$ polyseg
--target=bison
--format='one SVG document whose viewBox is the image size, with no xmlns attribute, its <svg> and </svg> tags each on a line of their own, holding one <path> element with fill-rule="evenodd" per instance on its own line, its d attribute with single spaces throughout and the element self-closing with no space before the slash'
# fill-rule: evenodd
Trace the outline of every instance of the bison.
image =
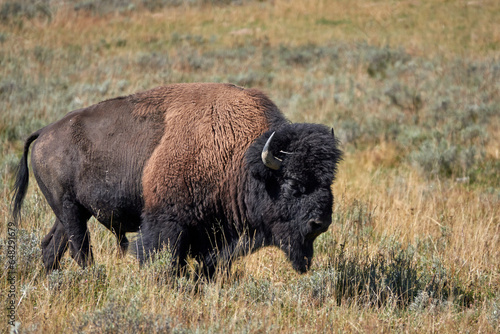
<svg viewBox="0 0 500 334">
<path fill-rule="evenodd" d="M 327 230 L 331 222 L 333 199 L 331 188 L 342 154 L 332 129 L 316 124 L 295 124 L 288 121 L 273 102 L 262 92 L 228 84 L 196 83 L 169 85 L 123 97 L 108 100 L 86 108 L 72 111 L 60 120 L 33 133 L 26 140 L 16 179 L 13 203 L 13 217 L 17 220 L 27 189 L 29 176 L 27 158 L 30 145 L 34 142 L 31 155 L 32 169 L 37 182 L 55 215 L 54 225 L 41 242 L 44 266 L 47 272 L 59 268 L 59 262 L 68 248 L 72 257 L 82 268 L 93 263 L 87 220 L 93 216 L 116 235 L 121 250 L 126 251 L 129 243 L 125 233 L 140 232 L 134 245 L 141 265 L 165 247 L 172 253 L 172 268 L 181 269 L 189 256 L 202 263 L 204 274 L 210 277 L 219 267 L 228 268 L 235 257 L 252 252 L 264 246 L 276 246 L 284 251 L 295 270 L 302 273 L 309 269 L 313 255 L 313 243 L 316 237 Z"/>
</svg>

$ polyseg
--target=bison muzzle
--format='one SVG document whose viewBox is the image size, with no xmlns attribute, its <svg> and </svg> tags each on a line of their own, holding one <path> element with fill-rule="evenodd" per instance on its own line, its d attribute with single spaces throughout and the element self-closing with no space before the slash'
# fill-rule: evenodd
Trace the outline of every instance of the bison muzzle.
<svg viewBox="0 0 500 334">
<path fill-rule="evenodd" d="M 264 246 L 276 246 L 283 250 L 297 272 L 304 272 L 309 269 L 313 255 L 313 243 L 316 237 L 327 230 L 331 222 L 333 199 L 331 188 L 342 153 L 332 130 L 323 125 L 290 123 L 269 98 L 257 90 L 240 88 L 232 84 L 174 84 L 127 96 L 108 100 L 86 108 L 70 112 L 60 120 L 31 134 L 25 143 L 15 185 L 13 216 L 17 220 L 28 185 L 28 150 L 33 141 L 31 162 L 34 175 L 56 218 L 53 226 L 42 242 L 43 261 L 47 272 L 58 268 L 61 258 L 69 247 L 71 256 L 83 267 L 93 263 L 87 221 L 92 215 L 116 235 L 121 251 L 126 251 L 128 244 L 126 232 L 140 232 L 134 246 L 141 264 L 165 248 L 172 253 L 172 268 L 181 269 L 189 256 L 201 263 L 205 274 L 211 277 L 218 268 L 228 268 L 234 258 L 254 251 Z"/>
</svg>

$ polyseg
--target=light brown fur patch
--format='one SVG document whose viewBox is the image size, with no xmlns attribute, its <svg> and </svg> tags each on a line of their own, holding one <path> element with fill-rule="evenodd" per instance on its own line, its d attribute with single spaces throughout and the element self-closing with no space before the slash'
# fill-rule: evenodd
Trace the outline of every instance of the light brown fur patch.
<svg viewBox="0 0 500 334">
<path fill-rule="evenodd" d="M 152 114 L 164 114 L 165 132 L 145 167 L 142 180 L 145 205 L 147 211 L 172 203 L 182 202 L 189 207 L 191 203 L 211 202 L 218 193 L 230 190 L 231 175 L 242 164 L 246 150 L 255 139 L 268 130 L 273 119 L 280 115 L 276 106 L 261 92 L 226 84 L 198 84 L 176 84 L 158 88 L 132 96 L 136 107 L 134 112 L 137 117 L 148 117 Z"/>
</svg>

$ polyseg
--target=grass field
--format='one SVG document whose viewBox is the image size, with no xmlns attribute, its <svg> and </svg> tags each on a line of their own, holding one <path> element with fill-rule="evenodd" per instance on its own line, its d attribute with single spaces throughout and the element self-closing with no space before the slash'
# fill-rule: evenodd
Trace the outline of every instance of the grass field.
<svg viewBox="0 0 500 334">
<path fill-rule="evenodd" d="M 40 241 L 52 225 L 53 215 L 32 177 L 17 233 L 16 318 L 21 333 L 213 333 L 332 333 L 457 333 L 499 333 L 500 325 L 500 3 L 495 0 L 473 1 L 346 1 L 115 0 L 63 1 L 0 1 L 0 254 L 2 269 L 0 273 L 0 330 L 9 332 L 8 225 L 15 168 L 20 158 L 24 139 L 35 130 L 57 120 L 70 111 L 110 98 L 174 82 L 228 82 L 264 90 L 292 121 L 322 123 L 333 126 L 346 154 L 333 189 L 335 197 L 333 224 L 315 243 L 315 259 L 310 273 L 297 275 L 280 251 L 269 247 L 237 261 L 228 279 L 219 278 L 210 283 L 166 275 L 166 258 L 140 270 L 133 256 L 118 258 L 114 236 L 94 220 L 89 223 L 96 265 L 83 271 L 66 255 L 62 269 L 46 277 L 41 261 Z"/>
</svg>

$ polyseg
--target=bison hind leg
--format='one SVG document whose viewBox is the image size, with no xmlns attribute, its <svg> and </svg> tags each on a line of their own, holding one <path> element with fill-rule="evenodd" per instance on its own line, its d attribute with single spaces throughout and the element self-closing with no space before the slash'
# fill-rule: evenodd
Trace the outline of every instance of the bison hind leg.
<svg viewBox="0 0 500 334">
<path fill-rule="evenodd" d="M 83 206 L 73 201 L 65 201 L 62 206 L 62 214 L 58 217 L 64 226 L 65 226 L 69 241 L 69 248 L 71 257 L 83 268 L 84 268 L 93 264 L 93 256 L 90 244 L 90 234 L 87 226 L 87 222 L 91 215 Z"/>
<path fill-rule="evenodd" d="M 71 234 L 69 245 L 70 245 L 70 254 L 73 259 L 83 268 L 84 268 L 93 264 L 93 255 L 90 244 L 90 234 L 87 228 L 87 224 L 85 222 L 85 226 L 79 226 L 78 232 L 80 233 Z"/>
<path fill-rule="evenodd" d="M 41 243 L 42 253 L 43 262 L 47 273 L 49 273 L 53 270 L 56 270 L 60 268 L 60 261 L 64 254 L 68 248 L 68 237 L 65 228 L 60 221 L 56 218 L 55 222 L 49 233 L 44 237 Z"/>
</svg>

